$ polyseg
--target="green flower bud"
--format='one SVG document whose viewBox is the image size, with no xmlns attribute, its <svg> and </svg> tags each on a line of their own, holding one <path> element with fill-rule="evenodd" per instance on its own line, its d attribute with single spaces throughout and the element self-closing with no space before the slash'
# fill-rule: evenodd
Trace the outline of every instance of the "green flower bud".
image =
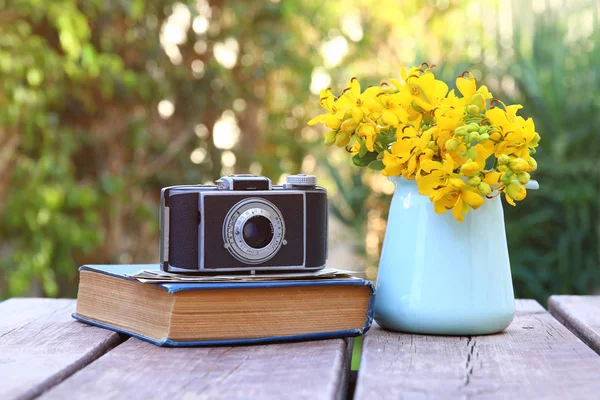
<svg viewBox="0 0 600 400">
<path fill-rule="evenodd" d="M 507 176 L 512 178 L 510 179 L 514 179 L 513 175 L 514 173 L 515 172 L 511 169 L 507 167 L 505 170 L 506 177 Z"/>
<path fill-rule="evenodd" d="M 537 169 L 537 162 L 534 158 L 530 158 L 528 161 L 528 163 L 530 166 L 532 171 L 538 170 Z"/>
<path fill-rule="evenodd" d="M 529 168 L 529 165 L 524 159 L 520 158 L 516 158 L 512 160 L 511 160 L 509 164 L 509 166 L 513 171 L 517 173 L 522 172 Z"/>
<path fill-rule="evenodd" d="M 454 132 L 455 135 L 461 137 L 466 136 L 468 132 L 466 126 L 461 126 L 457 128 L 456 128 Z"/>
<path fill-rule="evenodd" d="M 501 165 L 505 165 L 509 163 L 511 159 L 510 158 L 508 155 L 502 154 L 498 159 L 498 164 Z"/>
<path fill-rule="evenodd" d="M 435 142 L 433 141 L 432 141 L 427 144 L 427 146 L 428 148 L 434 151 L 438 151 L 439 149 Z"/>
<path fill-rule="evenodd" d="M 476 105 L 471 104 L 466 107 L 467 111 L 469 115 L 474 116 L 480 113 L 480 108 Z"/>
<path fill-rule="evenodd" d="M 517 174 L 517 178 L 520 183 L 525 184 L 529 182 L 530 178 L 530 174 L 527 172 L 522 172 Z"/>
<path fill-rule="evenodd" d="M 469 133 L 468 138 L 468 140 L 469 142 L 476 141 L 478 140 L 479 136 L 478 132 L 474 131 L 476 132 L 473 132 Z"/>
<path fill-rule="evenodd" d="M 445 146 L 448 151 L 454 151 L 458 148 L 459 144 L 458 140 L 456 138 L 452 138 L 445 142 Z"/>
<path fill-rule="evenodd" d="M 468 149 L 466 153 L 468 158 L 470 158 L 472 160 L 476 160 L 477 156 L 477 154 L 476 150 L 472 147 Z"/>
<path fill-rule="evenodd" d="M 506 188 L 506 194 L 513 199 L 517 201 L 519 201 L 523 200 L 526 196 L 526 190 L 521 183 L 517 182 L 511 182 Z"/>
<path fill-rule="evenodd" d="M 471 124 L 467 125 L 467 130 L 470 134 L 470 132 L 474 132 L 479 130 L 479 125 L 475 123 L 469 123 Z"/>
<path fill-rule="evenodd" d="M 485 133 L 482 134 L 481 133 L 478 139 L 479 144 L 480 143 L 485 143 L 488 139 L 489 141 L 489 134 Z"/>
<path fill-rule="evenodd" d="M 336 138 L 336 131 L 329 131 L 324 134 L 324 139 L 325 145 L 329 146 L 333 144 L 335 142 Z"/>
<path fill-rule="evenodd" d="M 491 189 L 490 185 L 484 182 L 481 182 L 478 186 L 478 191 L 484 196 L 486 196 L 490 194 L 492 190 Z"/>
<path fill-rule="evenodd" d="M 477 176 L 472 176 L 474 177 L 469 178 L 467 182 L 468 185 L 473 186 L 478 186 L 481 182 L 481 178 Z"/>
<path fill-rule="evenodd" d="M 350 135 L 351 134 L 355 131 L 358 125 L 358 124 L 353 118 L 349 118 L 345 120 L 341 123 L 340 129 L 341 131 L 346 133 Z M 337 138 L 336 140 L 336 145 L 337 143 Z"/>
<path fill-rule="evenodd" d="M 488 131 L 487 127 L 483 126 L 481 128 L 480 126 L 479 132 L 478 130 L 479 134 L 482 134 L 487 133 L 487 129 Z"/>
<path fill-rule="evenodd" d="M 484 96 L 480 93 L 476 93 L 471 97 L 470 102 L 470 104 L 478 107 L 481 109 L 485 108 L 485 100 Z"/>
<path fill-rule="evenodd" d="M 336 146 L 341 147 L 345 147 L 349 142 L 351 137 L 350 133 L 340 131 L 336 136 L 335 142 Z"/>
<path fill-rule="evenodd" d="M 513 181 L 512 176 L 508 175 L 505 173 L 501 175 L 500 180 L 500 181 L 506 185 L 508 185 Z"/>
</svg>

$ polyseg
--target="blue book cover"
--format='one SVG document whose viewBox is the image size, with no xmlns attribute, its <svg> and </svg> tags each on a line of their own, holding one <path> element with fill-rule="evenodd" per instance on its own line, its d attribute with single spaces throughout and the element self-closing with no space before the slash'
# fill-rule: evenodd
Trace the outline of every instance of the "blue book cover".
<svg viewBox="0 0 600 400">
<path fill-rule="evenodd" d="M 76 320 L 139 338 L 160 346 L 197 346 L 238 345 L 277 342 L 351 337 L 362 335 L 369 329 L 372 323 L 373 315 L 374 288 L 372 282 L 357 278 L 338 278 L 303 280 L 282 280 L 245 282 L 159 283 L 141 283 L 128 276 L 136 273 L 141 270 L 159 270 L 159 264 L 141 265 L 85 265 L 79 268 L 80 274 L 85 271 L 89 271 L 129 281 L 147 288 L 149 286 L 164 290 L 165 294 L 176 296 L 178 293 L 196 291 L 231 289 L 248 289 L 267 290 L 273 288 L 302 287 L 309 287 L 354 286 L 367 287 L 369 291 L 368 305 L 364 311 L 364 324 L 360 327 L 350 329 L 336 330 L 288 335 L 267 335 L 256 337 L 201 340 L 173 340 L 167 336 L 160 338 L 154 338 L 137 331 L 133 328 L 129 329 L 123 327 L 124 324 L 102 321 L 102 318 L 96 318 L 81 311 L 82 303 L 92 301 L 83 298 L 81 282 L 77 309 L 73 316 Z M 119 293 L 128 291 L 124 290 L 110 297 L 110 301 L 116 301 L 113 306 L 122 307 L 122 299 L 118 299 Z M 144 306 L 153 307 L 145 301 Z M 93 290 L 102 290 L 102 286 Z M 138 286 L 127 285 L 129 288 Z"/>
</svg>

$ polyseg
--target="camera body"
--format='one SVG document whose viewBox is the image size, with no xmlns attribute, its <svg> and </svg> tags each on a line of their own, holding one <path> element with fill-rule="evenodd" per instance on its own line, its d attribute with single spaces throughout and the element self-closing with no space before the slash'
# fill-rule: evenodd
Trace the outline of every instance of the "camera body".
<svg viewBox="0 0 600 400">
<path fill-rule="evenodd" d="M 316 185 L 316 177 L 308 175 L 290 175 L 285 185 L 273 185 L 267 177 L 248 175 L 234 175 L 220 178 L 215 185 L 188 185 L 163 188 L 161 192 L 160 219 L 160 262 L 162 271 L 176 272 L 271 271 L 317 270 L 324 268 L 327 255 L 328 213 L 326 190 Z"/>
</svg>

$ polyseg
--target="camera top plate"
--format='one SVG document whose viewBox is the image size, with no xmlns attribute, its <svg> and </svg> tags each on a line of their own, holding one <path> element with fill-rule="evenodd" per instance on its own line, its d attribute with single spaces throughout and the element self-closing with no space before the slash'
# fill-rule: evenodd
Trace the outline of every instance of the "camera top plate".
<svg viewBox="0 0 600 400">
<path fill-rule="evenodd" d="M 256 176 L 249 174 L 239 174 L 237 175 L 225 176 L 216 181 L 217 185 L 217 190 L 272 190 L 272 184 L 270 179 L 262 176 Z"/>
</svg>

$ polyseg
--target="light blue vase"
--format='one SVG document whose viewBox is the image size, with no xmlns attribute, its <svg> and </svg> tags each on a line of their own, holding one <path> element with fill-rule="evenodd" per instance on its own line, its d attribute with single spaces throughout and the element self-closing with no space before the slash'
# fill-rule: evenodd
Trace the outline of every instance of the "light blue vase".
<svg viewBox="0 0 600 400">
<path fill-rule="evenodd" d="M 419 333 L 453 335 L 475 335 L 501 332 L 511 324 L 515 311 L 513 290 L 501 200 L 499 196 L 486 202 L 477 210 L 471 210 L 462 223 L 455 220 L 451 212 L 437 215 L 428 197 L 419 194 L 415 181 L 393 178 L 396 188 L 391 204 L 377 278 L 375 308 L 375 319 L 380 326 L 390 330 Z"/>
</svg>

